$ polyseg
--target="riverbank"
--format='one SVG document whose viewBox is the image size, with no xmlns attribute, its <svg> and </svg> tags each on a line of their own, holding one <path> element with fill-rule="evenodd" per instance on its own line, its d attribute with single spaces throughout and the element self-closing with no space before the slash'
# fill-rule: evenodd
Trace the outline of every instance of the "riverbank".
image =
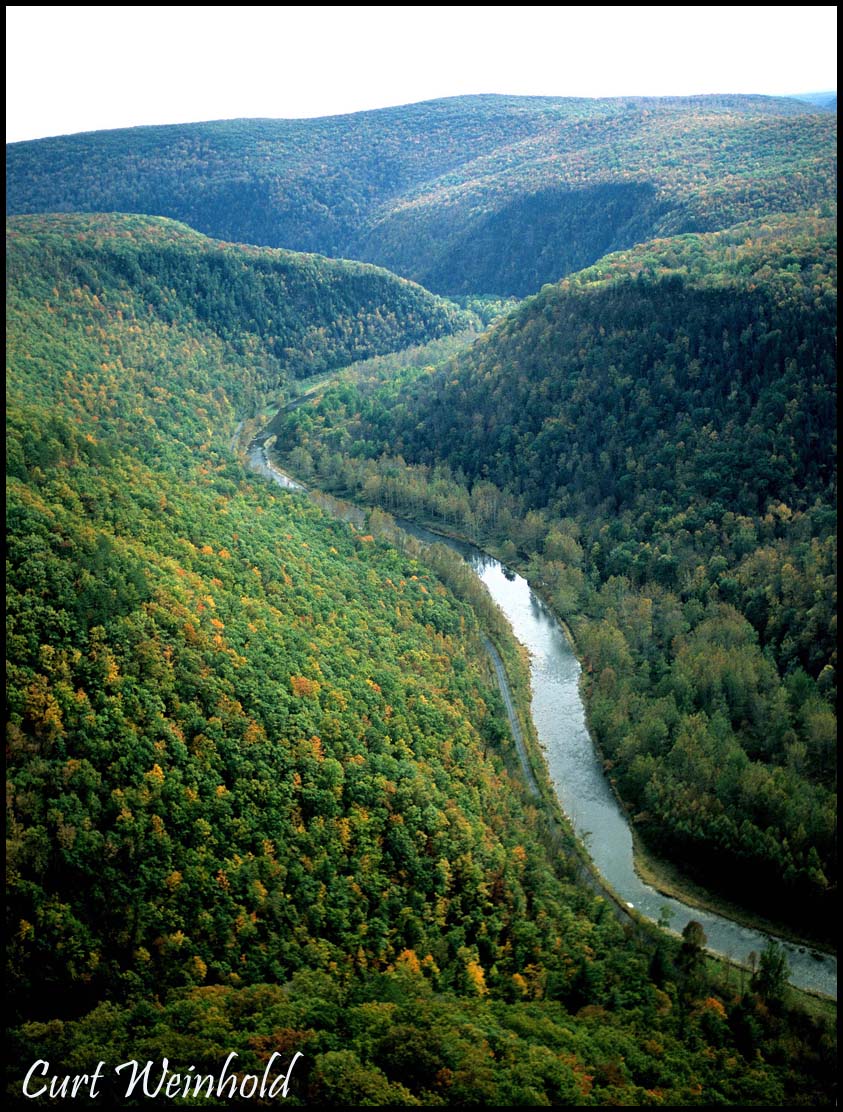
<svg viewBox="0 0 843 1112">
<path fill-rule="evenodd" d="M 675 867 L 653 855 L 630 824 L 633 841 L 633 862 L 636 873 L 644 883 L 669 899 L 674 899 L 688 906 L 728 918 L 752 930 L 775 936 L 802 948 L 804 953 L 819 952 L 835 955 L 834 948 L 816 943 L 809 945 L 781 923 L 758 916 L 754 917 L 738 905 L 719 898 L 685 876 Z M 569 831 L 569 822 L 549 781 L 546 765 L 530 714 L 531 693 L 528 662 L 521 658 L 520 668 L 511 661 L 506 673 L 517 676 L 518 693 L 513 693 L 518 712 L 527 721 L 528 759 L 544 789 L 540 795 L 550 823 Z M 652 932 L 656 929 L 652 922 L 628 907 L 596 872 L 590 858 L 580 852 L 580 876 L 582 881 L 608 898 L 616 913 L 634 923 L 637 929 Z M 796 1005 L 815 1017 L 833 1021 L 836 1017 L 836 1001 L 821 993 L 789 984 L 787 1001 L 791 1006 Z M 720 955 L 708 952 L 707 959 L 711 972 L 726 993 L 737 985 L 743 991 L 750 975 L 749 968 Z M 566 622 L 558 621 L 572 649 L 576 655 L 576 640 Z M 522 654 L 527 651 L 515 640 Z M 614 795 L 623 806 L 613 786 Z"/>
<path fill-rule="evenodd" d="M 511 652 L 505 653 L 505 665 L 510 675 L 527 676 L 515 704 L 529 740 L 527 747 L 541 793 L 547 838 L 584 882 L 601 892 L 614 913 L 631 925 L 652 935 L 666 903 L 674 905 L 669 908 L 677 932 L 692 917 L 702 922 L 712 952 L 724 957 L 725 967 L 739 969 L 742 961 L 744 977 L 753 960 L 752 952 L 758 954 L 767 946 L 771 931 L 784 941 L 785 933 L 772 924 L 756 920 L 754 929 L 750 928 L 751 917 L 738 908 L 735 916 L 703 910 L 716 901 L 705 901 L 702 893 L 687 901 L 671 899 L 665 893 L 671 878 L 659 874 L 656 885 L 644 886 L 639 869 L 634 866 L 633 835 L 625 808 L 619 803 L 585 721 L 578 728 L 578 759 L 593 764 L 598 771 L 595 783 L 582 795 L 578 784 L 580 764 L 569 766 L 571 772 L 561 770 L 559 740 L 546 744 L 545 735 L 556 719 L 554 715 L 547 719 L 546 706 L 541 722 L 534 717 L 538 709 L 530 697 L 537 678 L 533 666 L 536 650 L 529 634 L 525 637 L 515 629 L 514 643 L 524 642 L 528 650 L 510 671 Z M 507 564 L 477 548 L 475 541 L 462 537 L 453 525 L 445 529 L 437 522 L 433 529 L 417 526 L 375 509 L 375 517 L 381 516 L 379 533 L 402 544 L 396 537 L 406 529 L 426 545 L 440 544 L 456 549 L 470 564 L 511 626 L 515 621 L 499 591 L 530 592 L 530 584 L 513 569 L 522 564 L 507 551 Z M 792 971 L 800 991 L 820 993 L 833 1001 L 836 997 L 836 958 L 822 958 L 811 942 L 796 938 L 787 948 Z M 519 629 L 525 613 L 544 614 L 542 621 L 556 627 L 560 650 L 577 668 L 570 675 L 569 711 L 582 718 L 582 711 L 574 711 L 574 702 L 582 708 L 582 693 L 574 694 L 584 673 L 577 662 L 579 656 L 577 640 L 571 629 L 559 621 L 545 600 L 531 592 L 531 601 L 519 619 Z M 612 795 L 614 811 L 623 814 L 623 820 L 604 811 L 583 823 L 583 804 L 592 791 Z M 619 846 L 628 838 L 628 864 L 617 874 L 617 860 L 606 859 L 605 848 Z M 363 506 L 328 495 L 320 496 L 340 507 L 353 507 L 362 518 Z M 583 827 L 582 838 L 589 838 L 587 851 L 575 831 Z M 491 573 L 497 584 L 494 589 L 484 569 L 498 568 Z M 591 831 L 601 831 L 600 842 L 591 841 Z M 279 470 L 273 466 L 271 477 L 280 482 Z M 643 860 L 642 847 L 638 845 L 638 861 Z M 256 438 L 263 444 L 265 429 Z M 619 824 L 626 827 L 626 836 L 620 833 Z M 674 878 L 674 886 L 678 892 L 681 884 Z M 420 538 L 417 528 L 427 536 Z M 538 688 L 546 684 L 543 677 Z"/>
<path fill-rule="evenodd" d="M 514 704 L 507 707 L 514 736 L 520 721 L 524 723 L 524 755 L 519 751 L 523 766 L 525 757 L 530 771 L 527 777 L 536 790 L 529 792 L 542 803 L 550 830 L 573 837 L 578 849 L 579 875 L 582 882 L 605 896 L 617 917 L 629 921 L 639 933 L 653 935 L 657 928 L 652 922 L 631 909 L 610 888 L 596 871 L 590 859 L 579 843 L 550 783 L 546 764 L 530 713 L 531 691 L 527 650 L 512 636 L 503 676 L 499 676 L 502 692 L 508 687 Z M 717 898 L 685 877 L 674 867 L 652 855 L 633 829 L 634 867 L 642 881 L 667 897 L 732 919 L 752 929 L 777 936 L 799 946 L 802 942 L 779 923 L 758 917 L 755 921 L 736 905 Z M 789 984 L 786 991 L 786 1005 L 798 1008 L 817 1020 L 834 1024 L 837 1013 L 836 1000 L 819 992 Z M 751 975 L 749 968 L 718 954 L 707 952 L 706 962 L 713 979 L 726 994 L 735 989 L 743 993 Z M 574 652 L 576 643 L 568 624 L 559 622 Z M 513 644 L 519 655 L 516 661 L 511 655 Z M 830 953 L 835 951 L 818 946 L 812 948 Z"/>
<path fill-rule="evenodd" d="M 746 908 L 712 892 L 682 873 L 677 867 L 652 853 L 632 826 L 635 871 L 643 882 L 665 896 L 676 899 L 686 904 L 730 919 L 751 929 L 775 936 L 810 951 L 836 956 L 836 949 L 826 941 L 819 939 L 808 939 L 797 934 L 787 924 L 750 912 Z"/>
<path fill-rule="evenodd" d="M 607 774 L 607 782 L 621 810 L 627 815 L 632 836 L 634 869 L 641 881 L 659 893 L 689 906 L 733 921 L 749 929 L 786 941 L 808 953 L 814 952 L 836 957 L 836 949 L 829 937 L 802 935 L 787 923 L 755 912 L 721 894 L 712 891 L 682 872 L 678 866 L 656 855 L 646 844 L 629 817 L 629 809 L 619 794 L 612 779 Z M 530 583 L 531 589 L 557 621 L 582 669 L 583 660 L 576 636 L 570 624 L 556 612 L 549 597 L 536 584 Z M 422 528 L 471 546 L 478 544 L 454 528 L 446 528 L 424 520 Z M 581 695 L 592 745 L 605 768 L 606 757 L 595 740 L 589 717 L 589 706 L 584 681 L 588 676 L 583 669 L 581 680 Z M 526 561 L 516 558 L 504 562 L 514 571 L 526 578 L 529 568 Z M 491 555 L 504 563 L 499 545 L 490 543 L 482 547 Z"/>
<path fill-rule="evenodd" d="M 470 579 L 478 585 L 496 617 L 495 621 L 486 606 L 480 605 L 475 592 L 466 590 L 466 583 L 435 555 L 436 548 L 451 549 L 454 542 L 476 548 L 469 541 L 390 516 L 388 520 L 395 523 L 395 529 L 386 528 L 384 536 L 395 541 L 394 530 L 421 545 L 423 556 L 448 586 L 474 609 L 483 632 L 484 645 L 490 668 L 490 680 L 498 685 L 509 722 L 515 753 L 515 763 L 511 770 L 521 781 L 528 796 L 538 805 L 549 847 L 564 856 L 566 868 L 605 900 L 616 916 L 634 929 L 648 933 L 656 929 L 654 924 L 618 895 L 596 867 L 586 846 L 577 834 L 550 779 L 544 748 L 538 736 L 531 712 L 532 696 L 530 652 L 516 637 L 506 617 L 472 572 Z M 348 518 L 348 510 L 363 517 L 364 508 L 316 488 L 308 488 L 272 462 L 265 447 L 266 427 L 259 431 L 259 422 L 253 419 L 248 426 L 254 436 L 247 441 L 241 435 L 239 456 L 243 462 L 286 489 L 304 491 L 330 512 Z M 573 649 L 573 637 L 566 627 L 566 635 Z M 419 531 L 429 534 L 427 538 L 419 537 Z"/>
</svg>

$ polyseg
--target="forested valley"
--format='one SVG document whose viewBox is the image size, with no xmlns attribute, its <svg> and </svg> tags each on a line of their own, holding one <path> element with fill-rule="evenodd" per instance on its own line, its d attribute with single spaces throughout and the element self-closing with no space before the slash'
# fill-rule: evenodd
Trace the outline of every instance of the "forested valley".
<svg viewBox="0 0 843 1112">
<path fill-rule="evenodd" d="M 785 217 L 722 232 L 657 241 L 605 261 L 530 299 L 465 353 L 447 364 L 338 384 L 313 404 L 279 417 L 274 427 L 290 468 L 405 516 L 420 516 L 522 561 L 527 575 L 572 627 L 588 672 L 586 695 L 593 732 L 639 831 L 652 846 L 716 888 L 821 938 L 833 939 L 836 902 L 836 370 L 836 237 L 829 219 Z"/>
<path fill-rule="evenodd" d="M 591 732 L 635 828 L 648 846 L 714 890 L 822 945 L 836 941 L 836 300 L 833 114 L 773 98 L 627 98 L 613 102 L 482 96 L 317 121 L 238 121 L 65 137 L 8 147 L 7 314 L 7 1101 L 28 1107 L 21 1081 L 37 1059 L 62 1076 L 136 1059 L 216 1074 L 233 1051 L 239 1076 L 300 1053 L 285 1102 L 293 1107 L 635 1105 L 827 1106 L 836 1100 L 836 1004 L 791 990 L 782 953 L 772 941 L 751 970 L 709 960 L 698 924 L 679 937 L 629 915 L 594 878 L 555 798 L 529 719 L 529 671 L 503 620 L 450 556 L 400 539 L 390 515 L 403 515 L 482 544 L 522 571 L 574 633 Z M 242 461 L 243 433 L 267 421 L 274 457 L 296 477 L 368 508 L 350 521 L 258 477 Z M 519 707 L 539 794 L 526 785 L 487 650 L 488 636 L 501 651 Z M 95 1104 L 149 1107 L 110 1076 Z"/>
</svg>

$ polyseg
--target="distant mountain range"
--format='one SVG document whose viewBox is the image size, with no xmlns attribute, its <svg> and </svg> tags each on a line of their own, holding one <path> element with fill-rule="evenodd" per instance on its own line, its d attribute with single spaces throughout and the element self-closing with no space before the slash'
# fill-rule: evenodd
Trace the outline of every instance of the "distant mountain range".
<svg viewBox="0 0 843 1112">
<path fill-rule="evenodd" d="M 587 99 L 491 96 L 461 97 L 313 120 L 239 120 L 105 131 L 12 144 L 7 147 L 7 213 L 90 211 L 143 212 L 175 218 L 212 237 L 375 262 L 443 294 L 490 293 L 523 296 L 614 251 L 657 235 L 716 230 L 770 211 L 794 211 L 833 199 L 836 191 L 836 117 L 794 99 L 748 96 Z"/>
<path fill-rule="evenodd" d="M 837 104 L 837 95 L 836 90 L 832 91 L 792 94 L 793 98 L 799 100 L 809 103 L 828 110 L 836 112 Z"/>
</svg>

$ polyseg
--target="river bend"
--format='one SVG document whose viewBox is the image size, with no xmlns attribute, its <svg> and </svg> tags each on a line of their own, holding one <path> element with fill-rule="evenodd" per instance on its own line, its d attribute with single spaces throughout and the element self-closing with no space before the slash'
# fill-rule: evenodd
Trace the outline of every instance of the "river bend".
<svg viewBox="0 0 843 1112">
<path fill-rule="evenodd" d="M 621 901 L 655 923 L 667 913 L 671 929 L 679 934 L 690 919 L 699 922 L 706 933 L 709 950 L 745 966 L 751 963 L 750 953 L 760 954 L 771 936 L 716 914 L 683 904 L 644 884 L 634 869 L 632 835 L 626 818 L 611 789 L 587 729 L 579 688 L 580 665 L 561 626 L 524 578 L 505 568 L 500 562 L 471 545 L 438 535 L 403 520 L 400 527 L 426 543 L 444 543 L 462 555 L 484 584 L 508 620 L 517 639 L 527 648 L 531 660 L 532 716 L 551 778 L 563 809 L 589 853 L 598 871 Z M 837 999 L 837 958 L 779 939 L 787 954 L 791 983 L 800 988 L 815 991 Z M 305 489 L 266 461 L 262 437 L 250 444 L 247 455 L 251 466 L 286 489 Z"/>
</svg>

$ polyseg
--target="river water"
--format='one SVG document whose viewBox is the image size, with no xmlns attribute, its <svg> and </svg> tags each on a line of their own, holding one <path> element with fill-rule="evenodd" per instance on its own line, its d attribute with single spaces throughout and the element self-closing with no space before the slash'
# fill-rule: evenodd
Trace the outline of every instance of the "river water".
<svg viewBox="0 0 843 1112">
<path fill-rule="evenodd" d="M 699 922 L 706 933 L 709 950 L 744 965 L 751 964 L 750 953 L 761 953 L 771 936 L 664 896 L 641 881 L 634 869 L 632 835 L 627 821 L 610 787 L 589 734 L 579 690 L 580 665 L 561 626 L 525 580 L 476 547 L 435 534 L 410 522 L 398 521 L 402 529 L 426 543 L 444 543 L 462 555 L 477 574 L 511 624 L 515 636 L 527 649 L 531 658 L 532 716 L 552 781 L 566 815 L 585 844 L 599 873 L 623 903 L 655 922 L 667 913 L 671 929 L 679 934 L 690 919 Z M 837 958 L 779 940 L 786 950 L 791 982 L 798 987 L 819 992 L 837 999 Z M 253 467 L 287 489 L 304 489 L 267 462 L 261 441 L 251 444 L 248 456 Z"/>
</svg>

